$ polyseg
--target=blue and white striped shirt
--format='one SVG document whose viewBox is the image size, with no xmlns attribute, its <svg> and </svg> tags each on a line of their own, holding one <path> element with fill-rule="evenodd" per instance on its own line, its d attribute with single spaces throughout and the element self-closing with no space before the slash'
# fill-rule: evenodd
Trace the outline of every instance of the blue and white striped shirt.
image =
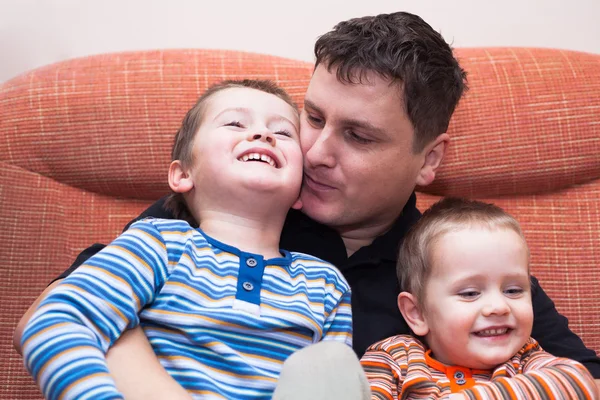
<svg viewBox="0 0 600 400">
<path fill-rule="evenodd" d="M 121 398 L 108 372 L 104 354 L 125 330 L 141 324 L 163 366 L 191 395 L 204 398 L 271 398 L 284 360 L 294 351 L 321 340 L 338 340 L 351 345 L 352 324 L 349 286 L 338 270 L 329 263 L 308 255 L 283 251 L 281 258 L 264 260 L 262 256 L 244 252 L 208 237 L 201 230 L 191 228 L 185 221 L 148 219 L 136 223 L 112 243 L 66 278 L 42 303 L 28 324 L 22 338 L 26 365 L 47 399 L 94 398 Z"/>
</svg>

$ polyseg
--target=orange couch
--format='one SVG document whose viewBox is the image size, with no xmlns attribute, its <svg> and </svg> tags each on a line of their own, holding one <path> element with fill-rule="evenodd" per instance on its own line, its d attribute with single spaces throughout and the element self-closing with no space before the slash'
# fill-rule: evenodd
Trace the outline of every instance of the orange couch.
<svg viewBox="0 0 600 400">
<path fill-rule="evenodd" d="M 40 68 L 0 84 L 0 239 L 1 280 L 0 357 L 0 399 L 41 398 L 11 344 L 13 329 L 21 315 L 52 278 L 68 267 L 80 250 L 94 242 L 108 242 L 119 233 L 124 224 L 168 190 L 166 179 L 172 138 L 186 110 L 209 85 L 226 78 L 257 77 L 275 79 L 300 105 L 311 74 L 312 63 L 234 51 L 200 50 L 171 50 L 108 54 L 70 60 Z M 468 71 L 471 89 L 460 104 L 449 129 L 453 142 L 436 182 L 417 196 L 422 210 L 442 195 L 466 196 L 492 201 L 509 210 L 521 221 L 532 252 L 532 271 L 588 346 L 600 351 L 600 304 L 598 300 L 600 249 L 600 55 L 546 49 L 508 48 L 457 49 L 462 65 Z"/>
</svg>

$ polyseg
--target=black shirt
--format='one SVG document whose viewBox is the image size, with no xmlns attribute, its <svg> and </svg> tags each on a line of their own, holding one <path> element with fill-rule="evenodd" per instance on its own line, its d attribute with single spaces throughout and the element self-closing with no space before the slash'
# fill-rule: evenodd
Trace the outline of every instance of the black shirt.
<svg viewBox="0 0 600 400">
<path fill-rule="evenodd" d="M 420 218 L 421 214 L 416 207 L 416 197 L 413 193 L 393 227 L 385 234 L 376 238 L 371 245 L 363 247 L 349 257 L 342 239 L 336 231 L 313 220 L 296 210 L 290 210 L 282 231 L 280 245 L 282 249 L 310 254 L 336 265 L 346 278 L 352 290 L 353 332 L 353 347 L 358 356 L 362 356 L 369 345 L 393 335 L 411 333 L 397 306 L 397 299 L 400 289 L 396 274 L 396 264 L 398 249 L 408 229 Z M 587 349 L 579 337 L 569 329 L 567 319 L 558 313 L 553 303 L 540 286 L 536 278 L 532 277 L 532 298 L 534 313 L 533 336 L 545 350 L 555 355 L 574 359 L 584 364 L 596 379 L 600 379 L 600 359 L 593 350 Z M 162 198 L 149 207 L 137 218 L 129 223 L 125 229 L 136 220 L 148 217 L 173 219 L 173 215 L 163 207 L 166 198 Z M 103 248 L 103 244 L 94 244 L 81 253 L 70 268 L 58 277 L 63 278 L 79 266 L 88 258 Z"/>
</svg>

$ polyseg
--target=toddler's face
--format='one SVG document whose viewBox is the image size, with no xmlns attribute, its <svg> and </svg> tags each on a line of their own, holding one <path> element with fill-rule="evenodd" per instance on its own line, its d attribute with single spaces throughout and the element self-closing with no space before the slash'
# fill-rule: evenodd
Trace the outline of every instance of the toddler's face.
<svg viewBox="0 0 600 400">
<path fill-rule="evenodd" d="M 501 228 L 472 227 L 444 234 L 432 247 L 432 273 L 425 287 L 424 317 L 430 331 L 425 337 L 435 359 L 449 365 L 457 365 L 478 369 L 490 369 L 510 359 L 525 343 L 531 334 L 533 319 L 529 271 L 528 266 L 529 258 L 526 243 L 514 230 Z"/>
</svg>

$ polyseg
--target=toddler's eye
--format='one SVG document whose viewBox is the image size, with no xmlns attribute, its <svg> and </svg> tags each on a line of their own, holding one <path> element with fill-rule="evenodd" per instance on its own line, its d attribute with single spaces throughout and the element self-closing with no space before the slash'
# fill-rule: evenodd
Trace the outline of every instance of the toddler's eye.
<svg viewBox="0 0 600 400">
<path fill-rule="evenodd" d="M 478 292 L 474 290 L 469 290 L 461 292 L 458 295 L 463 298 L 468 299 L 473 299 L 479 296 L 479 292 Z"/>
<path fill-rule="evenodd" d="M 525 291 L 521 288 L 519 287 L 515 287 L 513 288 L 509 288 L 505 290 L 505 292 L 506 294 L 514 296 L 522 294 Z"/>
</svg>

